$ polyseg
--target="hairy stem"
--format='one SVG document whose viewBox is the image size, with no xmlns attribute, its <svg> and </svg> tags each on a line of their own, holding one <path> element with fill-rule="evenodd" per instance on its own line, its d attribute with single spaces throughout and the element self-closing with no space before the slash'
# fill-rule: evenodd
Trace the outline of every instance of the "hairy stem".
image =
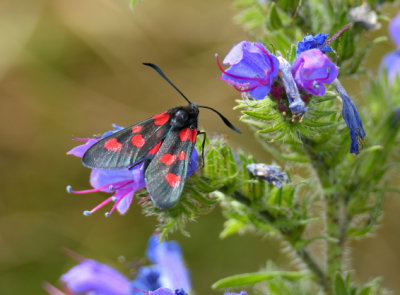
<svg viewBox="0 0 400 295">
<path fill-rule="evenodd" d="M 277 230 L 278 229 L 282 237 L 289 242 L 289 243 L 293 248 L 293 250 L 301 259 L 307 266 L 308 268 L 315 276 L 319 285 L 323 288 L 326 294 L 332 294 L 332 292 L 329 281 L 324 273 L 324 272 L 316 262 L 312 256 L 304 249 L 296 250 L 293 244 L 289 238 L 287 233 L 284 228 L 278 226 Z M 229 195 L 237 201 L 247 206 L 251 205 L 249 201 L 240 191 L 235 191 Z M 257 211 L 257 215 L 259 215 L 265 222 L 270 224 L 274 222 L 275 217 L 266 210 Z M 225 193 L 223 189 L 221 189 L 221 192 Z"/>
</svg>

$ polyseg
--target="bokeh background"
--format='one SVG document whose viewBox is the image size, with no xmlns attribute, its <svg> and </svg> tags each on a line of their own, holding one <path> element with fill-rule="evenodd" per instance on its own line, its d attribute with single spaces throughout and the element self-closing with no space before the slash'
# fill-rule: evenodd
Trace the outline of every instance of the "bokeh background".
<svg viewBox="0 0 400 295">
<path fill-rule="evenodd" d="M 200 125 L 210 133 L 226 133 L 233 145 L 254 153 L 260 160 L 269 161 L 268 156 L 260 149 L 249 130 L 238 122 L 239 113 L 232 110 L 237 93 L 217 79 L 218 71 L 213 55 L 217 52 L 222 56 L 238 41 L 252 38 L 231 20 L 235 13 L 231 1 L 146 0 L 129 9 L 129 0 L 34 0 L 30 1 L 0 0 L 0 7 L 0 290 L 0 294 L 46 294 L 41 285 L 45 281 L 57 284 L 60 275 L 76 263 L 72 258 L 62 252 L 64 248 L 111 265 L 127 275 L 132 271 L 132 265 L 143 257 L 147 241 L 156 223 L 155 219 L 141 215 L 139 206 L 133 205 L 125 216 L 114 215 L 105 219 L 103 210 L 90 217 L 83 216 L 82 211 L 92 208 L 104 199 L 105 194 L 81 195 L 68 195 L 64 189 L 69 183 L 76 189 L 89 188 L 89 170 L 80 165 L 80 160 L 64 154 L 76 144 L 71 140 L 73 136 L 87 137 L 108 130 L 113 123 L 126 126 L 172 107 L 186 103 L 154 72 L 140 64 L 145 61 L 159 64 L 181 90 L 195 102 L 214 107 L 222 112 L 245 132 L 240 137 L 225 127 L 213 113 L 203 110 L 200 116 Z M 197 294 L 220 294 L 209 286 L 218 279 L 236 273 L 257 271 L 269 259 L 288 268 L 291 262 L 278 253 L 280 245 L 277 240 L 247 234 L 222 240 L 218 237 L 224 222 L 217 207 L 212 213 L 187 226 L 192 238 L 187 238 L 178 233 L 170 236 L 181 243 Z M 384 287 L 400 292 L 400 245 L 399 196 L 388 196 L 381 228 L 370 238 L 352 243 L 352 259 L 348 261 L 347 269 L 354 270 L 356 279 L 360 282 L 382 275 Z M 376 75 L 379 62 L 384 53 L 394 49 L 390 42 L 385 42 L 369 54 L 367 67 Z M 346 81 L 351 94 L 362 104 L 362 84 L 366 76 Z M 365 34 L 365 42 L 388 30 L 384 22 L 381 30 Z M 391 17 L 400 9 L 396 6 L 384 8 Z"/>
</svg>

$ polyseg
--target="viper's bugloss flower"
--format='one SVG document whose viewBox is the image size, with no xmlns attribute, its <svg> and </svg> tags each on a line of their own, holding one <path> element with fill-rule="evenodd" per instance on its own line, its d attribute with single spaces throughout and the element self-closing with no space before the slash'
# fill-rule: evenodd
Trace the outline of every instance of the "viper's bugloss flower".
<svg viewBox="0 0 400 295">
<path fill-rule="evenodd" d="M 248 294 L 244 291 L 239 292 L 241 293 L 234 293 L 228 292 L 230 293 L 226 293 L 223 295 L 246 295 Z"/>
<path fill-rule="evenodd" d="M 396 45 L 398 49 L 389 53 L 385 55 L 381 62 L 380 67 L 380 72 L 385 71 L 388 77 L 389 83 L 393 83 L 396 77 L 400 78 L 400 13 L 393 19 L 392 19 L 389 25 L 389 33 L 393 41 Z"/>
<path fill-rule="evenodd" d="M 323 53 L 317 49 L 312 49 L 303 52 L 296 58 L 293 64 L 292 69 L 292 73 L 295 80 L 298 86 L 311 94 L 319 96 L 323 96 L 325 93 L 325 89 L 324 84 L 330 84 L 337 78 L 338 74 L 338 69 L 334 63 Z"/>
<path fill-rule="evenodd" d="M 396 17 L 392 19 L 389 25 L 389 33 L 392 40 L 396 45 L 399 50 L 400 48 L 400 13 L 398 13 Z"/>
<path fill-rule="evenodd" d="M 279 65 L 278 59 L 273 55 L 260 43 L 254 43 L 246 41 L 242 41 L 234 46 L 224 59 L 222 64 L 230 65 L 229 69 L 224 70 L 221 65 L 217 56 L 217 62 L 218 66 L 223 73 L 220 79 L 231 85 L 240 92 L 248 92 L 250 96 L 256 99 L 264 99 L 269 92 L 272 84 L 278 75 Z"/>
<path fill-rule="evenodd" d="M 324 34 L 320 33 L 316 35 L 308 35 L 304 37 L 302 41 L 298 42 L 297 46 L 296 53 L 297 56 L 303 52 L 312 49 L 318 49 L 324 53 L 329 52 L 333 52 L 332 48 L 330 46 L 326 45 L 324 47 L 325 41 L 326 43 L 328 36 L 329 38 L 329 34 Z"/>
<path fill-rule="evenodd" d="M 67 286 L 67 289 L 77 294 L 109 295 L 129 295 L 131 292 L 131 287 L 130 282 L 127 278 L 111 267 L 90 259 L 85 259 L 71 269 L 61 277 L 61 281 Z"/>
<path fill-rule="evenodd" d="M 396 77 L 400 78 L 400 49 L 393 51 L 385 55 L 381 62 L 380 67 L 380 72 L 385 71 L 387 75 L 389 83 L 392 84 L 396 78 Z"/>
<path fill-rule="evenodd" d="M 147 255 L 150 261 L 155 264 L 148 266 L 143 266 L 139 268 L 137 276 L 132 282 L 113 268 L 90 259 L 84 259 L 61 277 L 61 281 L 67 294 L 114 295 L 139 295 L 143 294 L 164 295 L 187 295 L 186 291 L 191 290 L 191 284 L 188 271 L 184 265 L 182 252 L 178 243 L 174 241 L 160 242 L 160 235 L 155 234 L 151 236 L 148 244 Z M 65 294 L 47 283 L 45 287 L 50 294 L 57 295 Z"/>
<path fill-rule="evenodd" d="M 191 289 L 191 283 L 188 270 L 184 265 L 182 251 L 178 243 L 174 241 L 160 242 L 160 236 L 156 234 L 150 238 L 146 254 L 149 260 L 154 264 L 150 266 L 146 266 L 141 268 L 136 279 L 132 284 L 133 288 L 145 291 L 151 291 L 162 287 L 172 290 L 177 290 L 182 289 L 188 291 Z"/>
<path fill-rule="evenodd" d="M 356 107 L 344 88 L 337 79 L 332 83 L 341 97 L 343 106 L 342 111 L 342 115 L 349 129 L 351 140 L 351 144 L 350 153 L 357 154 L 359 153 L 360 145 L 363 139 L 365 138 L 366 134 L 363 128 L 362 122 Z"/>
<path fill-rule="evenodd" d="M 129 208 L 135 193 L 137 191 L 145 187 L 146 185 L 144 177 L 144 163 L 140 163 L 132 168 L 106 170 L 108 169 L 92 169 L 90 177 L 90 183 L 94 189 L 77 191 L 68 186 L 66 190 L 70 193 L 79 194 L 86 194 L 100 191 L 114 194 L 89 211 L 84 211 L 84 215 L 88 216 L 109 203 L 114 202 L 114 204 L 109 212 L 105 213 L 107 217 L 116 210 L 121 214 L 125 214 Z M 77 146 L 70 150 L 67 154 L 73 155 L 81 158 L 88 149 L 94 144 L 100 140 L 124 128 L 113 124 L 114 130 L 108 131 L 98 138 L 75 138 L 75 140 L 84 141 L 84 144 Z M 197 168 L 199 160 L 199 155 L 195 147 L 194 149 L 189 164 L 187 176 L 191 176 Z M 147 198 L 142 201 L 148 200 L 150 198 Z"/>
<path fill-rule="evenodd" d="M 247 165 L 247 169 L 250 173 L 256 177 L 259 177 L 263 179 L 277 187 L 280 188 L 282 187 L 282 183 L 288 183 L 289 181 L 287 174 L 284 172 L 280 171 L 280 167 L 276 165 L 269 165 L 262 163 L 254 163 Z"/>
</svg>

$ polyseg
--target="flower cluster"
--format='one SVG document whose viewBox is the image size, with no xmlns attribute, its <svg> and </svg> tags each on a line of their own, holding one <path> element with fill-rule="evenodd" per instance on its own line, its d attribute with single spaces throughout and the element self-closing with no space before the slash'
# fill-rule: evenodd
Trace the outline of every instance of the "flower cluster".
<svg viewBox="0 0 400 295">
<path fill-rule="evenodd" d="M 269 52 L 263 44 L 243 41 L 235 45 L 223 60 L 223 63 L 230 66 L 224 71 L 217 57 L 217 62 L 219 67 L 222 72 L 220 79 L 231 85 L 238 91 L 248 93 L 250 97 L 258 100 L 263 99 L 271 92 L 271 96 L 281 99 L 282 94 L 275 91 L 281 88 L 282 83 L 285 88 L 289 104 L 288 106 L 293 114 L 306 112 L 306 108 L 300 100 L 301 95 L 298 92 L 297 87 L 313 95 L 325 95 L 325 89 L 323 84 L 329 84 L 338 76 L 338 69 L 323 52 L 329 52 L 333 50 L 328 46 L 324 44 L 328 35 L 324 34 L 319 34 L 315 36 L 306 36 L 303 41 L 299 42 L 297 51 L 298 55 L 289 72 L 282 57 L 278 58 Z M 293 88 L 291 83 L 285 83 L 285 80 L 290 81 L 294 79 L 297 85 L 296 89 Z M 292 93 L 288 93 L 290 88 Z M 278 105 L 282 105 L 281 101 Z"/>
<path fill-rule="evenodd" d="M 105 214 L 108 216 L 116 210 L 121 214 L 125 214 L 129 208 L 135 192 L 145 187 L 146 185 L 144 177 L 144 163 L 140 163 L 132 168 L 108 170 L 106 169 L 92 169 L 90 177 L 90 183 L 94 189 L 77 191 L 72 189 L 69 185 L 66 190 L 70 193 L 79 194 L 86 194 L 100 191 L 114 194 L 89 211 L 84 211 L 84 215 L 88 216 L 103 207 L 109 203 L 114 202 L 114 203 L 110 211 Z M 105 132 L 102 136 L 95 138 L 73 138 L 76 140 L 85 142 L 84 144 L 77 146 L 70 150 L 67 154 L 82 158 L 85 152 L 94 144 L 103 138 L 123 129 L 124 127 L 113 125 L 113 130 Z M 195 147 L 194 149 L 189 164 L 187 176 L 191 176 L 197 168 L 199 160 L 199 155 Z M 149 197 L 142 200 L 140 202 L 146 201 L 151 198 Z"/>
<path fill-rule="evenodd" d="M 285 115 L 289 108 L 292 114 L 292 121 L 297 117 L 301 120 L 308 109 L 306 105 L 311 95 L 318 96 L 324 96 L 326 92 L 325 84 L 331 84 L 338 79 L 339 69 L 329 58 L 325 53 L 334 51 L 327 44 L 336 38 L 351 25 L 347 25 L 329 40 L 327 34 L 308 35 L 302 41 L 298 42 L 296 60 L 291 64 L 281 56 L 276 57 L 267 50 L 262 44 L 243 41 L 234 46 L 222 62 L 229 65 L 228 69 L 224 70 L 217 57 L 217 63 L 223 75 L 220 79 L 231 85 L 240 92 L 247 92 L 249 96 L 255 99 L 263 99 L 269 94 L 277 103 L 277 109 Z M 342 87 L 336 88 L 342 97 L 343 105 L 343 117 L 349 129 L 352 142 L 350 152 L 358 154 L 360 141 L 366 136 L 363 129 L 361 119 L 353 102 Z M 400 16 L 398 22 L 400 26 Z"/>
<path fill-rule="evenodd" d="M 77 265 L 73 267 L 66 273 L 61 276 L 61 281 L 63 286 L 64 292 L 49 284 L 45 284 L 45 288 L 50 295 L 73 295 L 77 294 L 98 295 L 139 295 L 143 294 L 154 295 L 187 295 L 191 290 L 191 282 L 189 277 L 189 273 L 184 264 L 182 252 L 178 243 L 174 241 L 160 242 L 160 235 L 154 234 L 149 241 L 146 255 L 153 265 L 139 267 L 137 277 L 132 281 L 111 267 L 91 259 L 84 259 Z M 224 295 L 246 295 L 245 291 L 240 293 L 227 293 Z"/>
<path fill-rule="evenodd" d="M 381 63 L 380 68 L 381 73 L 384 69 L 386 71 L 390 83 L 393 83 L 396 77 L 400 77 L 400 20 L 400 13 L 390 22 L 389 29 L 389 33 L 392 40 L 397 47 L 397 49 L 385 55 Z"/>
</svg>

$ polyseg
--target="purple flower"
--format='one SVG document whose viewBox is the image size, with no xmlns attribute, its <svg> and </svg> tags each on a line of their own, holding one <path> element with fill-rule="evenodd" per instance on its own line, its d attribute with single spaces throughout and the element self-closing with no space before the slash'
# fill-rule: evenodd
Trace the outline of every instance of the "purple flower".
<svg viewBox="0 0 400 295">
<path fill-rule="evenodd" d="M 318 49 L 324 53 L 329 52 L 333 52 L 332 48 L 331 47 L 327 45 L 323 46 L 325 44 L 326 40 L 329 36 L 329 34 L 324 34 L 320 33 L 316 35 L 308 35 L 304 37 L 302 41 L 298 42 L 296 53 L 298 57 L 302 52 L 312 49 Z"/>
<path fill-rule="evenodd" d="M 323 84 L 330 84 L 337 78 L 338 74 L 338 69 L 335 64 L 333 64 L 327 56 L 318 49 L 312 49 L 302 52 L 296 59 L 292 67 L 292 73 L 297 84 L 301 88 L 314 95 L 321 96 L 325 95 L 325 88 Z"/>
<path fill-rule="evenodd" d="M 151 236 L 148 244 L 147 255 L 153 265 L 140 267 L 136 278 L 131 282 L 125 277 L 113 268 L 90 259 L 85 259 L 65 273 L 61 278 L 67 294 L 114 295 L 139 295 L 143 294 L 164 295 L 187 295 L 186 291 L 191 290 L 191 284 L 188 271 L 184 265 L 182 252 L 178 243 L 174 241 L 160 242 L 160 235 L 155 234 Z M 44 288 L 51 294 L 56 295 L 60 295 L 65 294 L 47 283 Z"/>
<path fill-rule="evenodd" d="M 220 79 L 231 85 L 240 92 L 248 92 L 250 96 L 256 99 L 264 99 L 269 92 L 272 84 L 278 75 L 279 65 L 278 59 L 273 55 L 260 43 L 254 43 L 246 41 L 242 41 L 234 46 L 224 59 L 222 63 L 231 66 L 226 70 L 223 69 L 217 56 L 217 62 L 218 66 L 223 73 Z"/>
<path fill-rule="evenodd" d="M 398 13 L 396 17 L 392 19 L 389 25 L 389 33 L 391 38 L 396 45 L 399 50 L 400 48 L 400 13 Z"/>
<path fill-rule="evenodd" d="M 385 55 L 381 62 L 379 71 L 381 72 L 384 70 L 386 71 L 388 78 L 390 84 L 392 84 L 396 78 L 396 77 L 400 78 L 400 13 L 389 23 L 389 33 L 393 41 L 396 45 L 398 49 L 389 53 Z"/>
<path fill-rule="evenodd" d="M 68 290 L 78 294 L 85 293 L 89 293 L 95 295 L 129 295 L 131 288 L 129 280 L 113 268 L 90 259 L 86 259 L 71 269 L 61 277 L 61 281 L 67 286 Z"/>
<path fill-rule="evenodd" d="M 276 165 L 269 165 L 262 163 L 253 163 L 246 166 L 247 170 L 252 174 L 257 177 L 261 177 L 262 178 L 268 182 L 279 188 L 281 188 L 283 182 L 288 183 L 289 181 L 287 174 L 284 172 L 280 171 L 280 167 Z"/>
<path fill-rule="evenodd" d="M 133 290 L 152 291 L 162 287 L 163 288 L 167 288 L 171 290 L 180 290 L 180 289 L 189 291 L 191 288 L 191 282 L 189 277 L 189 273 L 184 264 L 183 259 L 182 251 L 178 243 L 174 241 L 160 242 L 160 235 L 154 234 L 149 240 L 149 241 L 146 253 L 149 260 L 154 264 L 150 266 L 146 266 L 141 268 L 136 278 L 132 283 Z M 140 295 L 140 293 L 134 293 L 134 295 Z"/>
<path fill-rule="evenodd" d="M 234 293 L 228 292 L 230 293 L 226 293 L 223 295 L 246 295 L 248 294 L 244 291 L 239 292 L 241 293 Z"/>
<path fill-rule="evenodd" d="M 400 49 L 393 51 L 385 55 L 381 62 L 379 71 L 381 72 L 384 70 L 386 71 L 388 78 L 390 84 L 392 84 L 396 78 L 396 77 L 400 78 Z"/>
<path fill-rule="evenodd" d="M 332 83 L 342 99 L 343 106 L 342 111 L 342 115 L 350 131 L 351 143 L 350 153 L 357 154 L 359 153 L 359 147 L 361 144 L 363 139 L 365 138 L 366 134 L 363 128 L 362 122 L 357 110 L 356 107 L 344 88 L 337 79 Z"/>
<path fill-rule="evenodd" d="M 92 185 L 93 189 L 78 191 L 72 190 L 70 186 L 66 186 L 69 193 L 80 194 L 86 194 L 100 191 L 114 194 L 89 211 L 84 211 L 84 215 L 88 216 L 103 207 L 109 203 L 114 202 L 114 204 L 109 212 L 105 213 L 107 217 L 116 210 L 121 214 L 125 214 L 129 208 L 135 192 L 145 187 L 146 185 L 144 177 L 144 163 L 140 163 L 132 168 L 107 170 L 108 169 L 92 169 L 90 177 L 90 184 Z M 114 130 L 105 132 L 101 137 L 90 139 L 92 138 L 75 138 L 75 140 L 84 141 L 87 143 L 75 147 L 68 152 L 67 153 L 81 158 L 90 147 L 101 139 L 106 137 L 124 128 L 113 124 Z M 197 168 L 199 160 L 199 155 L 195 147 L 192 153 L 191 159 L 189 165 L 187 176 L 191 176 Z M 147 197 L 140 202 L 147 201 L 151 197 Z"/>
</svg>

